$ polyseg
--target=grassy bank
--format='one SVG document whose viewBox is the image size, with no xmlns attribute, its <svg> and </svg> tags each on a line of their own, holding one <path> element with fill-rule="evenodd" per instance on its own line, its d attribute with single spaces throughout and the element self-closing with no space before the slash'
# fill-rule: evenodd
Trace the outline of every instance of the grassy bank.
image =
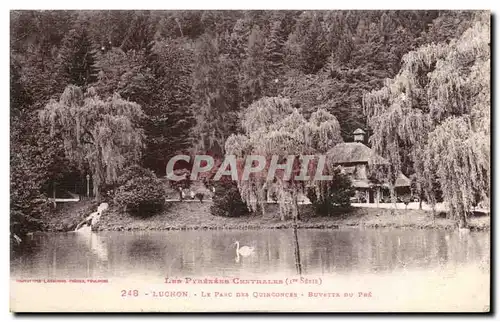
<svg viewBox="0 0 500 322">
<path fill-rule="evenodd" d="M 125 213 L 115 211 L 111 209 L 103 215 L 97 229 L 102 230 L 173 230 L 206 229 L 279 229 L 293 227 L 293 220 L 282 221 L 279 218 L 277 204 L 268 204 L 266 215 L 253 215 L 237 218 L 218 217 L 211 215 L 209 210 L 211 203 L 207 202 L 202 203 L 196 202 L 172 202 L 163 212 L 146 219 L 135 218 Z M 313 213 L 310 205 L 302 205 L 300 209 L 302 219 L 296 223 L 299 228 L 324 228 L 339 229 L 344 227 L 377 228 L 433 229 L 444 229 L 449 230 L 456 229 L 455 221 L 444 218 L 433 219 L 431 213 L 420 210 L 395 210 L 371 208 L 354 208 L 349 212 L 336 216 L 326 217 L 318 216 Z M 91 204 L 81 205 L 73 210 L 69 209 L 60 209 L 58 213 L 50 218 L 52 230 L 61 231 L 69 230 L 84 217 L 90 213 L 89 208 Z M 490 230 L 489 216 L 470 218 L 471 230 Z"/>
</svg>

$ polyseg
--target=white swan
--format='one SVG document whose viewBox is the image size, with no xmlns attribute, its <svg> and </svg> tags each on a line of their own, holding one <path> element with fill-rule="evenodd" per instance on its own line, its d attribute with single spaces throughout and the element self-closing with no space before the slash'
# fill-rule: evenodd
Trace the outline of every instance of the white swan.
<svg viewBox="0 0 500 322">
<path fill-rule="evenodd" d="M 236 244 L 237 247 L 236 250 L 237 255 L 241 255 L 242 257 L 246 257 L 251 255 L 253 254 L 255 249 L 254 247 L 244 246 L 240 247 L 239 241 L 237 241 L 233 244 Z"/>
</svg>

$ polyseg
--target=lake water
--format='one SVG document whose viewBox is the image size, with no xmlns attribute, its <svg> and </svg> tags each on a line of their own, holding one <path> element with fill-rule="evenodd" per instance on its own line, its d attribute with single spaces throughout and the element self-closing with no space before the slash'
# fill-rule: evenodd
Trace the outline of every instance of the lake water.
<svg viewBox="0 0 500 322">
<path fill-rule="evenodd" d="M 462 266 L 477 267 L 489 272 L 490 252 L 490 233 L 476 232 L 461 236 L 456 232 L 432 230 L 388 230 L 378 229 L 326 230 L 314 229 L 293 231 L 287 230 L 169 231 L 126 232 L 103 232 L 84 235 L 72 232 L 66 233 L 37 233 L 27 239 L 21 252 L 11 257 L 11 277 L 16 278 L 118 278 L 136 276 L 159 278 L 167 276 L 251 276 L 309 274 L 329 275 L 378 274 L 402 271 L 432 271 L 444 267 L 458 268 Z M 255 246 L 255 255 L 237 260 L 235 243 L 237 239 L 241 245 Z"/>
</svg>

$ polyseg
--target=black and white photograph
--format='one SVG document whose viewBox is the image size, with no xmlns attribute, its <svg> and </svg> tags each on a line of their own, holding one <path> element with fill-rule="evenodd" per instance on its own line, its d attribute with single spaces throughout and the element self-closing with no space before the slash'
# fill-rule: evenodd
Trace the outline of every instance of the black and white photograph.
<svg viewBox="0 0 500 322">
<path fill-rule="evenodd" d="M 463 312 L 490 313 L 491 307 L 491 89 L 491 12 L 487 10 L 10 10 L 10 213 L 10 312 L 33 312 Z"/>
</svg>

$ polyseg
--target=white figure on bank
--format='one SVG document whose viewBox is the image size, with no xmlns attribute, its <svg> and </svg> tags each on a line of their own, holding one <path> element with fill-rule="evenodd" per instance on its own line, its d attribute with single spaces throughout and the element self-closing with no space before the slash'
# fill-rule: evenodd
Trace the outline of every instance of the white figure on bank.
<svg viewBox="0 0 500 322">
<path fill-rule="evenodd" d="M 109 208 L 109 204 L 107 203 L 101 203 L 98 207 L 97 212 L 101 213 Z"/>
<path fill-rule="evenodd" d="M 82 233 L 90 233 L 92 229 L 92 226 L 94 226 L 99 222 L 103 212 L 109 208 L 109 207 L 108 203 L 101 203 L 98 207 L 96 212 L 91 213 L 90 215 L 86 217 L 84 221 L 77 225 L 75 231 Z"/>
</svg>

